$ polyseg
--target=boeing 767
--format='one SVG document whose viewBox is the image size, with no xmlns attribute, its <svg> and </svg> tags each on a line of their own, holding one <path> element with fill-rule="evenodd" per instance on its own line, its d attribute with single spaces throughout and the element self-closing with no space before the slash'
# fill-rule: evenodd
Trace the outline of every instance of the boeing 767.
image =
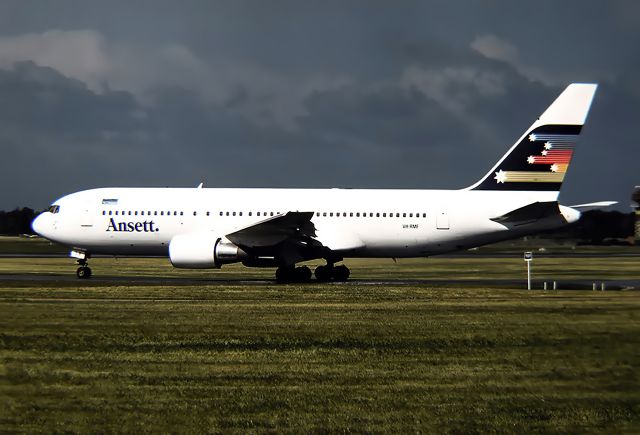
<svg viewBox="0 0 640 435">
<path fill-rule="evenodd" d="M 35 232 L 52 241 L 68 246 L 79 264 L 77 276 L 85 279 L 92 275 L 87 261 L 94 254 L 121 256 L 168 256 L 174 266 L 180 268 L 219 268 L 226 264 L 239 262 L 249 267 L 274 267 L 279 282 L 306 281 L 311 280 L 312 270 L 297 263 L 322 258 L 327 262 L 314 270 L 318 281 L 346 281 L 351 273 L 344 264 L 336 264 L 349 257 L 381 258 L 425 257 L 469 248 L 557 228 L 576 221 L 581 214 L 577 209 L 558 204 L 558 196 L 598 85 L 576 83 L 568 86 L 489 171 L 473 185 L 459 190 L 325 189 L 290 189 L 240 188 L 236 189 L 194 188 L 105 188 L 85 190 L 62 197 L 36 218 L 32 225 Z"/>
</svg>

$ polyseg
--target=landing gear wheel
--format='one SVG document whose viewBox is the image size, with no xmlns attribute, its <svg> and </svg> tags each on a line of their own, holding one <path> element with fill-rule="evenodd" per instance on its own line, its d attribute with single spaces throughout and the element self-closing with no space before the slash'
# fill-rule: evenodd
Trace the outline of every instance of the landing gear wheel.
<svg viewBox="0 0 640 435">
<path fill-rule="evenodd" d="M 333 268 L 334 267 L 327 265 L 321 265 L 316 268 L 314 273 L 316 278 L 319 282 L 327 282 L 331 280 L 333 273 L 332 274 Z"/>
<path fill-rule="evenodd" d="M 289 266 L 281 266 L 276 271 L 276 281 L 279 283 L 285 283 L 308 282 L 311 278 L 312 273 L 310 269 L 306 266 L 299 267 Z"/>
<path fill-rule="evenodd" d="M 77 269 L 76 274 L 78 278 L 82 279 L 86 279 L 90 278 L 92 273 L 91 269 L 87 266 L 82 266 Z"/>
<path fill-rule="evenodd" d="M 275 274 L 277 283 L 284 283 L 289 282 L 289 277 L 291 276 L 293 268 L 287 267 L 278 267 Z"/>
<path fill-rule="evenodd" d="M 318 266 L 315 270 L 315 275 L 316 279 L 320 282 L 327 282 L 331 281 L 342 282 L 347 281 L 350 275 L 350 271 L 347 266 L 343 265 L 335 266 L 329 264 Z"/>
<path fill-rule="evenodd" d="M 297 267 L 295 270 L 295 275 L 296 277 L 298 282 L 308 282 L 311 280 L 312 274 L 311 270 L 307 266 L 303 266 L 301 267 Z"/>
<path fill-rule="evenodd" d="M 333 277 L 335 281 L 343 282 L 347 281 L 350 275 L 350 271 L 348 267 L 344 265 L 340 265 L 333 268 Z"/>
</svg>

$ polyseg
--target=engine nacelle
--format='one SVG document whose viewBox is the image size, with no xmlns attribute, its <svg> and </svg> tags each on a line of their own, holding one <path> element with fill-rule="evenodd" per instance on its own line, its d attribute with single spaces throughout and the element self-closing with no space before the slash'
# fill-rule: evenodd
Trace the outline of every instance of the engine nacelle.
<svg viewBox="0 0 640 435">
<path fill-rule="evenodd" d="M 233 263 L 243 261 L 249 258 L 248 254 L 240 248 L 227 240 L 213 234 L 201 233 L 195 234 L 186 234 L 175 236 L 171 241 L 169 245 L 169 255 L 172 265 L 177 268 L 190 268 L 194 269 L 215 268 L 219 268 L 224 264 Z"/>
</svg>

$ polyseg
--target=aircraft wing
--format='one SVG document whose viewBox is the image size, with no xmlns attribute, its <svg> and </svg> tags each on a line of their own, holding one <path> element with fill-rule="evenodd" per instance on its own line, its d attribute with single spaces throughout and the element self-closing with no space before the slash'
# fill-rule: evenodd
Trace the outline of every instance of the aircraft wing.
<svg viewBox="0 0 640 435">
<path fill-rule="evenodd" d="M 330 256 L 341 259 L 340 254 L 334 252 L 364 247 L 363 242 L 353 234 L 343 232 L 337 233 L 324 231 L 320 236 L 316 232 L 316 228 L 311 220 L 315 212 L 288 212 L 288 213 L 268 219 L 226 235 L 227 239 L 244 250 L 255 255 L 274 256 L 287 264 L 294 264 L 299 261 Z"/>
<path fill-rule="evenodd" d="M 226 235 L 227 239 L 238 246 L 249 250 L 259 248 L 272 247 L 286 241 L 297 242 L 310 241 L 310 239 L 316 236 L 316 230 L 314 224 L 310 221 L 315 212 L 288 212 L 288 213 L 274 217 L 241 229 Z"/>
</svg>

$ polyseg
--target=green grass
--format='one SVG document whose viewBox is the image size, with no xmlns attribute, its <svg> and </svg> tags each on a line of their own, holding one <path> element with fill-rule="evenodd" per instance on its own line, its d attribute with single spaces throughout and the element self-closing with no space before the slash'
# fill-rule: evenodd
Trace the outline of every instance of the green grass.
<svg viewBox="0 0 640 435">
<path fill-rule="evenodd" d="M 520 289 L 478 287 L 472 280 L 479 277 L 523 278 L 524 264 L 520 255 L 513 258 L 469 258 L 349 262 L 354 278 L 385 278 L 390 284 L 347 283 L 343 284 L 282 285 L 240 282 L 241 278 L 271 279 L 273 271 L 230 266 L 218 271 L 176 271 L 163 259 L 93 259 L 92 266 L 97 279 L 85 281 L 61 280 L 56 275 L 74 275 L 71 259 L 0 259 L 0 432 L 427 432 L 565 432 L 636 433 L 640 431 L 640 292 L 528 291 Z M 590 258 L 535 259 L 534 267 L 538 274 L 589 279 L 622 277 L 639 280 L 638 259 L 605 257 Z M 402 283 L 403 278 L 423 279 L 448 277 L 469 281 L 461 284 Z M 169 284 L 139 280 L 101 281 L 100 276 L 172 278 Z M 14 273 L 31 273 L 39 279 L 15 282 L 2 277 Z"/>
<path fill-rule="evenodd" d="M 66 254 L 69 250 L 61 245 L 55 244 L 45 239 L 38 237 L 26 237 L 4 236 L 0 236 L 0 254 Z"/>
</svg>

